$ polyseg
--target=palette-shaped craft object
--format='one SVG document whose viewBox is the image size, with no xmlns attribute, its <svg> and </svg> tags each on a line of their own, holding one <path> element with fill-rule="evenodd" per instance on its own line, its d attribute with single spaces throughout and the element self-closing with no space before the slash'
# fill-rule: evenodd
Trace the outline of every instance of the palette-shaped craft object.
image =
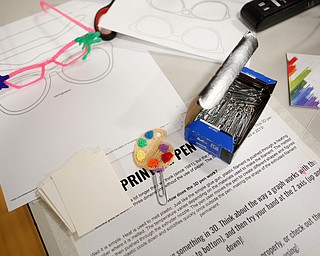
<svg viewBox="0 0 320 256">
<path fill-rule="evenodd" d="M 163 172 L 167 167 L 171 165 L 174 159 L 174 151 L 173 147 L 169 144 L 163 141 L 163 139 L 166 135 L 166 131 L 162 129 L 154 129 L 146 132 L 141 135 L 136 141 L 134 149 L 134 158 L 137 165 L 154 173 L 153 178 L 155 186 L 156 192 L 157 197 L 159 204 L 163 205 L 167 203 L 167 196 L 164 183 Z"/>
</svg>

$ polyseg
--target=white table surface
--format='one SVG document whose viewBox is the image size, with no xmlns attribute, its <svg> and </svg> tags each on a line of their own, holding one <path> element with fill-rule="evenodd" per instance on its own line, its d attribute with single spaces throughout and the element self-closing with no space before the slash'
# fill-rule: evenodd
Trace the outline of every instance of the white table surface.
<svg viewBox="0 0 320 256">
<path fill-rule="evenodd" d="M 307 54 L 316 54 L 320 55 L 320 5 L 279 24 L 261 32 L 257 33 L 259 46 L 252 58 L 250 67 L 255 70 L 278 81 L 272 99 L 269 103 L 286 121 L 292 128 L 315 153 L 320 157 L 320 115 L 319 110 L 297 107 L 293 107 L 289 105 L 289 98 L 287 77 L 286 54 L 288 52 Z M 183 57 L 170 56 L 165 54 L 153 53 L 153 56 L 160 67 L 186 103 L 196 96 L 217 70 L 220 65 L 207 61 L 190 59 Z M 76 255 L 72 241 L 68 237 L 64 227 L 56 216 L 40 200 L 30 204 L 30 205 L 50 255 Z M 33 14 L 40 11 L 39 1 L 24 0 L 13 0 L 7 1 L 1 0 L 0 17 L 0 26 L 10 23 Z M 53 0 L 49 2 L 54 5 L 66 2 L 62 0 Z M 319 255 L 316 250 L 313 255 Z"/>
</svg>

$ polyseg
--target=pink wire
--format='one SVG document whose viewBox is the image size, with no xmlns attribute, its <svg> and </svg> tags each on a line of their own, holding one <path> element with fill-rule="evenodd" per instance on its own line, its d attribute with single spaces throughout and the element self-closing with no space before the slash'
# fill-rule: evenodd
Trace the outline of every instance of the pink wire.
<svg viewBox="0 0 320 256">
<path fill-rule="evenodd" d="M 44 1 L 40 1 L 40 4 L 43 11 L 47 13 L 47 10 L 43 7 L 46 6 L 53 10 L 57 12 L 61 15 L 68 19 L 77 25 L 81 27 L 89 32 L 95 32 L 95 30 L 91 28 L 86 26 L 78 21 L 74 19 L 68 15 L 64 13 L 57 9 L 53 6 Z"/>
<path fill-rule="evenodd" d="M 23 72 L 28 71 L 34 69 L 41 68 L 41 73 L 39 78 L 23 85 L 19 86 L 12 83 L 8 81 L 5 81 L 5 84 L 11 87 L 18 89 L 28 86 L 39 81 L 44 78 L 45 70 L 45 66 L 51 63 L 55 63 L 56 64 L 64 67 L 68 66 L 72 64 L 85 55 L 88 49 L 88 46 L 85 47 L 85 49 L 82 54 L 78 56 L 78 57 L 67 63 L 63 63 L 56 60 L 61 54 L 76 43 L 75 41 L 71 41 L 57 52 L 52 58 L 41 63 L 28 66 L 17 70 L 12 72 L 9 74 L 9 78 L 10 78 Z M 52 9 L 57 12 L 61 15 L 73 22 L 77 25 L 86 30 L 89 32 L 96 32 L 93 29 L 86 26 L 64 13 L 44 1 L 40 1 L 40 4 L 43 11 L 47 13 L 47 10 L 43 7 L 46 6 Z"/>
</svg>

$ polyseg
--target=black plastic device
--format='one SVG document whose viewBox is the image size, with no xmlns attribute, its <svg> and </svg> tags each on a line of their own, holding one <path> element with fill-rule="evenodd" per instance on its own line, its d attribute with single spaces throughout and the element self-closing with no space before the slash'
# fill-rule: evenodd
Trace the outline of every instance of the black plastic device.
<svg viewBox="0 0 320 256">
<path fill-rule="evenodd" d="M 261 31 L 285 20 L 317 5 L 320 4 L 320 0 L 253 0 L 244 5 L 241 10 L 240 14 L 245 23 L 256 31 Z"/>
</svg>

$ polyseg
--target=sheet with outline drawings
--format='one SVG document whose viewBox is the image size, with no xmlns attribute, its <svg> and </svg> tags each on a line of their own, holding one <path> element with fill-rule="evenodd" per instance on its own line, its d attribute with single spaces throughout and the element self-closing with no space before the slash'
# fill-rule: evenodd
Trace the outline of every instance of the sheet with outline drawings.
<svg viewBox="0 0 320 256">
<path fill-rule="evenodd" d="M 186 106 L 153 59 L 147 52 L 129 50 L 122 39 L 116 39 L 110 42 L 103 42 L 93 45 L 91 53 L 85 61 L 79 61 L 66 68 L 51 64 L 46 67 L 45 78 L 33 85 L 19 90 L 11 88 L 0 90 L 0 144 L 1 166 L 0 178 L 8 209 L 12 210 L 37 198 L 35 191 L 38 184 L 64 163 L 76 152 L 84 148 L 99 148 L 105 151 L 111 162 L 133 151 L 133 142 L 142 131 L 159 127 L 166 129 L 169 134 L 181 128 L 181 116 L 186 110 Z M 86 32 L 58 14 L 50 10 L 46 13 L 42 12 L 39 4 L 39 13 L 16 22 L 0 28 L 0 74 L 5 75 L 15 70 L 35 63 L 39 63 L 51 57 L 66 44 L 77 37 L 84 35 Z M 57 7 L 91 28 L 95 12 L 103 5 L 88 1 L 73 1 Z"/>
<path fill-rule="evenodd" d="M 240 40 L 245 32 L 248 30 L 239 18 L 241 7 L 248 1 L 244 0 L 229 0 L 225 1 L 205 0 L 173 0 L 169 1 L 155 0 L 116 0 L 107 14 L 102 17 L 100 21 L 100 26 L 106 28 L 150 42 L 173 49 L 222 62 L 229 54 L 234 47 Z"/>
</svg>

